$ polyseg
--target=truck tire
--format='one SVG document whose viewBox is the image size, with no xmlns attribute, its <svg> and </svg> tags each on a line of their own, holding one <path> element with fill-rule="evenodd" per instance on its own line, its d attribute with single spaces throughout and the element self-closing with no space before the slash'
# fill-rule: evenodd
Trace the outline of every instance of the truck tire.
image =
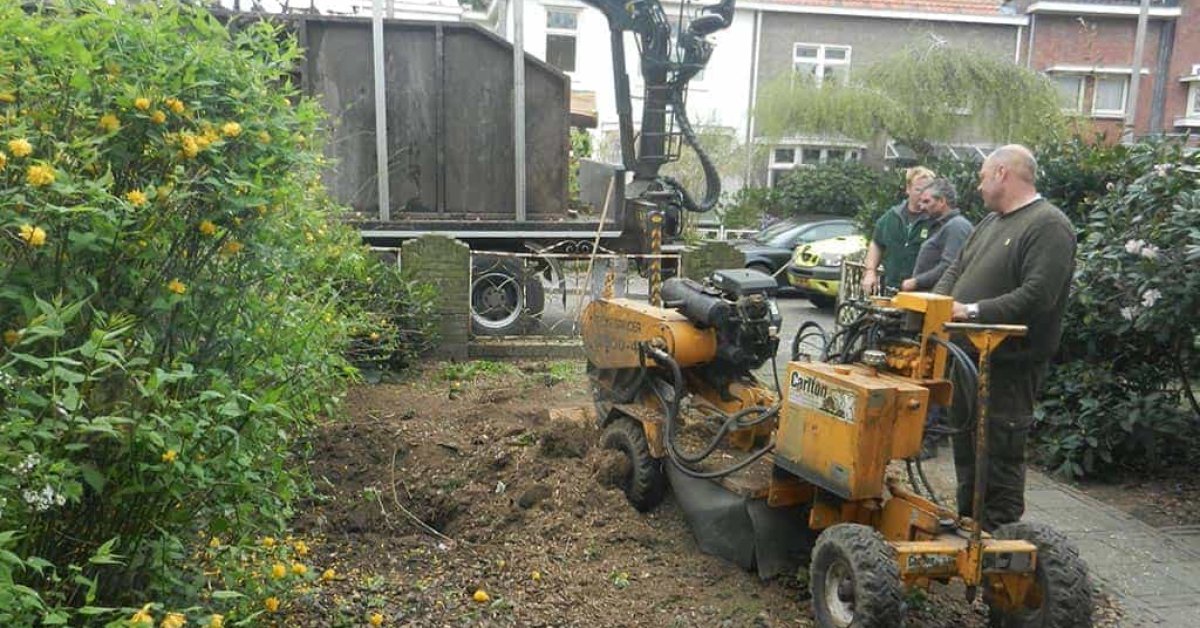
<svg viewBox="0 0 1200 628">
<path fill-rule="evenodd" d="M 1063 534 L 1046 525 L 1032 522 L 1019 522 L 1004 525 L 997 529 L 995 536 L 1000 539 L 1028 541 L 1037 547 L 1035 585 L 1040 591 L 1040 606 L 1011 613 L 993 606 L 989 611 L 990 625 L 1002 628 L 1064 628 L 1092 626 L 1093 601 L 1091 584 L 1086 564 L 1079 555 L 1077 547 Z"/>
<path fill-rule="evenodd" d="M 648 512 L 658 506 L 666 495 L 666 480 L 660 460 L 651 456 L 642 425 L 634 419 L 627 416 L 619 416 L 610 422 L 602 436 L 602 448 L 616 450 L 624 454 L 629 463 L 630 472 L 621 484 L 629 502 L 640 512 Z"/>
<path fill-rule="evenodd" d="M 534 327 L 544 308 L 545 299 L 543 286 L 536 273 L 526 272 L 520 260 L 488 256 L 476 256 L 472 263 L 471 298 L 471 328 L 474 335 L 493 336 L 519 335 Z"/>
<path fill-rule="evenodd" d="M 837 524 L 826 529 L 818 538 L 810 567 L 810 586 L 812 605 L 817 624 L 824 628 L 879 628 L 900 626 L 903 622 L 904 606 L 898 565 L 894 551 L 881 534 L 872 528 L 858 524 Z"/>
</svg>

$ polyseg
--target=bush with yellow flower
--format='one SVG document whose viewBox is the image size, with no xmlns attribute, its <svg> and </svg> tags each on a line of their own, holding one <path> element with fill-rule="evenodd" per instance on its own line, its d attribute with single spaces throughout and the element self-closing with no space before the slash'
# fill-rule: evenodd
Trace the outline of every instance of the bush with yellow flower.
<svg viewBox="0 0 1200 628">
<path fill-rule="evenodd" d="M 284 613 L 299 589 L 321 585 L 327 565 L 314 565 L 306 545 L 281 542 L 269 548 L 252 541 L 266 530 L 278 534 L 310 479 L 295 469 L 291 450 L 338 398 L 353 373 L 355 339 L 375 332 L 392 343 L 373 342 L 372 349 L 399 366 L 426 342 L 428 294 L 406 284 L 359 245 L 359 235 L 343 225 L 343 211 L 321 187 L 322 111 L 290 84 L 301 53 L 293 37 L 271 22 L 240 21 L 235 34 L 193 2 L 119 3 L 67 0 L 53 3 L 0 3 L 5 32 L 0 50 L 0 211 L 0 426 L 0 551 L 36 566 L 13 569 L 0 560 L 0 579 L 22 585 L 17 596 L 0 596 L 0 625 L 18 625 L 17 617 L 48 625 L 141 620 L 168 627 L 229 625 L 270 609 Z"/>
</svg>

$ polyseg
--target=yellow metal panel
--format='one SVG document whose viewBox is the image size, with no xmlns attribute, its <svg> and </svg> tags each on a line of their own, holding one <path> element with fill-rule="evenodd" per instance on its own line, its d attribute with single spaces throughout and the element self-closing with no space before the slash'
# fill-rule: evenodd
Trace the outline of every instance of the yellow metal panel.
<svg viewBox="0 0 1200 628">
<path fill-rule="evenodd" d="M 644 342 L 660 348 L 670 354 L 684 368 L 706 363 L 712 360 L 716 352 L 716 333 L 714 329 L 698 329 L 679 312 L 625 299 L 604 299 L 591 302 L 584 311 L 581 325 L 585 355 L 598 368 L 635 368 L 639 366 L 638 344 Z"/>
</svg>

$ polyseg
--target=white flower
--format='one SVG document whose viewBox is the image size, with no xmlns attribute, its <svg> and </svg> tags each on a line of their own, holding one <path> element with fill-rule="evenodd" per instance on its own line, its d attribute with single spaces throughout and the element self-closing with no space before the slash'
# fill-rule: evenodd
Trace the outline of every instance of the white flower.
<svg viewBox="0 0 1200 628">
<path fill-rule="evenodd" d="M 1115 187 L 1114 183 L 1110 181 L 1106 183 L 1106 190 L 1110 192 L 1114 190 L 1116 188 Z"/>
<path fill-rule="evenodd" d="M 1161 164 L 1157 164 L 1153 167 L 1157 176 L 1162 177 L 1166 176 L 1172 168 L 1172 164 L 1168 163 Z"/>
<path fill-rule="evenodd" d="M 26 503 L 32 507 L 37 512 L 43 512 L 56 505 L 61 506 L 66 503 L 66 497 L 47 484 L 41 491 L 36 491 L 29 489 L 22 490 L 22 497 Z"/>
<path fill-rule="evenodd" d="M 1132 321 L 1138 312 L 1138 308 L 1134 306 L 1128 306 L 1120 308 L 1120 313 L 1123 318 L 1128 321 Z"/>
<path fill-rule="evenodd" d="M 1148 259 L 1156 259 L 1160 249 L 1152 244 L 1146 244 L 1140 252 L 1141 256 Z"/>
<path fill-rule="evenodd" d="M 1145 240 L 1138 239 L 1136 240 L 1129 240 L 1125 243 L 1124 247 L 1128 254 L 1138 255 L 1146 244 Z"/>
<path fill-rule="evenodd" d="M 34 469 L 40 462 L 40 456 L 34 453 L 26 456 L 26 457 L 14 470 L 15 473 L 20 476 L 24 476 Z"/>
<path fill-rule="evenodd" d="M 1162 296 L 1161 292 L 1157 289 L 1151 289 L 1146 291 L 1142 295 L 1142 305 L 1147 308 L 1153 307 L 1155 304 Z"/>
</svg>

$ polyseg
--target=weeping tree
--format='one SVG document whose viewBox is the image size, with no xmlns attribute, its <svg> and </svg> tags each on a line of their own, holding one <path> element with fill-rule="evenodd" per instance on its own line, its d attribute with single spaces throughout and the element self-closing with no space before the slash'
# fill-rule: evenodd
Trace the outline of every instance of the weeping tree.
<svg viewBox="0 0 1200 628">
<path fill-rule="evenodd" d="M 880 159 L 887 139 L 896 139 L 913 149 L 922 161 L 931 156 L 934 143 L 972 136 L 999 143 L 1019 142 L 1034 143 L 1056 136 L 1066 125 L 1054 85 L 1042 74 L 995 57 L 937 42 L 929 46 L 909 48 L 865 68 L 844 85 L 831 80 L 819 85 L 807 76 L 787 72 L 765 85 L 755 112 L 764 135 L 777 138 L 804 133 L 839 134 L 868 142 L 875 159 Z"/>
</svg>

